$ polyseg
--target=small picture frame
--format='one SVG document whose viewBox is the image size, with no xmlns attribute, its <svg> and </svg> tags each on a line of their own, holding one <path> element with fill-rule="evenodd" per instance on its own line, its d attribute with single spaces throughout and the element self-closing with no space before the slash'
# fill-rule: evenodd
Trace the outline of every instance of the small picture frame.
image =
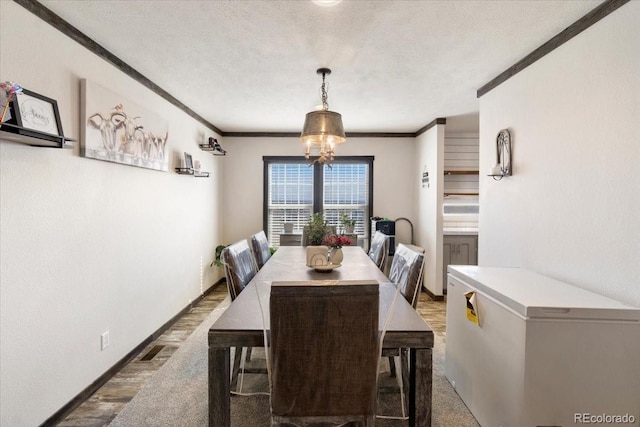
<svg viewBox="0 0 640 427">
<path fill-rule="evenodd" d="M 189 154 L 185 152 L 184 153 L 184 159 L 185 165 L 184 163 L 184 168 L 191 170 L 193 170 L 193 165 L 192 156 Z"/>
<path fill-rule="evenodd" d="M 24 88 L 21 92 L 15 94 L 15 98 L 11 102 L 11 123 L 19 127 L 16 131 L 21 134 L 55 141 L 59 141 L 61 137 L 64 137 L 58 108 L 57 101 Z"/>
</svg>

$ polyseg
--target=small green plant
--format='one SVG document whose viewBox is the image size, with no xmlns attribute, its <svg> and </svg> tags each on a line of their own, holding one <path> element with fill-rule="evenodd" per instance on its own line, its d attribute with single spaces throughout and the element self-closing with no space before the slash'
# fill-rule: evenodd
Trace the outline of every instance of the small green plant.
<svg viewBox="0 0 640 427">
<path fill-rule="evenodd" d="M 218 267 L 222 267 L 224 265 L 221 259 L 221 255 L 222 251 L 229 245 L 218 245 L 215 250 L 215 258 L 210 265 L 210 267 L 213 267 L 214 265 Z"/>
<path fill-rule="evenodd" d="M 351 217 L 344 212 L 340 213 L 340 223 L 346 232 L 348 230 L 352 232 L 355 226 L 356 222 L 356 220 L 351 218 Z"/>
<path fill-rule="evenodd" d="M 309 223 L 307 225 L 307 240 L 310 245 L 321 245 L 323 241 L 329 230 L 328 225 L 324 218 L 324 213 L 321 211 L 315 213 L 311 215 Z"/>
</svg>

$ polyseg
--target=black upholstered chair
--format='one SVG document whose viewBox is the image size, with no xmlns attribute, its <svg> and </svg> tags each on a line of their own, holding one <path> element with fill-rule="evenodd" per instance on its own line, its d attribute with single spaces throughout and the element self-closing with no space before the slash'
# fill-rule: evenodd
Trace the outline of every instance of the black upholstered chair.
<svg viewBox="0 0 640 427">
<path fill-rule="evenodd" d="M 253 235 L 250 237 L 251 246 L 257 267 L 259 270 L 268 261 L 271 256 L 270 246 L 264 231 L 260 231 L 260 232 Z"/>
<path fill-rule="evenodd" d="M 302 425 L 310 423 L 343 423 L 355 421 L 369 427 L 374 423 L 377 404 L 377 373 L 380 354 L 379 321 L 379 291 L 377 283 L 365 284 L 304 284 L 273 282 L 270 297 L 270 323 L 271 403 L 272 425 L 287 423 Z"/>
<path fill-rule="evenodd" d="M 379 231 L 376 231 L 371 239 L 371 243 L 368 255 L 372 261 L 376 264 L 381 271 L 384 271 L 388 253 L 389 249 L 389 238 L 390 237 Z"/>
</svg>

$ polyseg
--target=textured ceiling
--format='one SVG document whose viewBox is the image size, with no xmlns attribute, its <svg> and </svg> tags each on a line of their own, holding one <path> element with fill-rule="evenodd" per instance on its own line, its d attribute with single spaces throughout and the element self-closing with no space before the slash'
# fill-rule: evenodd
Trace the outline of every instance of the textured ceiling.
<svg viewBox="0 0 640 427">
<path fill-rule="evenodd" d="M 329 109 L 342 113 L 346 132 L 414 132 L 437 117 L 446 117 L 463 132 L 468 125 L 477 126 L 477 89 L 600 4 L 601 0 L 427 1 L 344 1 L 333 7 L 321 7 L 310 1 L 186 1 L 40 0 L 44 5 L 188 106 L 224 132 L 299 132 L 306 114 L 320 104 L 320 78 L 316 73 L 317 67 L 329 67 L 334 71 L 329 77 Z"/>
</svg>

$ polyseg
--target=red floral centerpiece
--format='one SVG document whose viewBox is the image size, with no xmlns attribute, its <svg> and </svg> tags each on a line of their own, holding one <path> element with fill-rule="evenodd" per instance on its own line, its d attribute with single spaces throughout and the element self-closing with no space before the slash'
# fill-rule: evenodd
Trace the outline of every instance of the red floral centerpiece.
<svg viewBox="0 0 640 427">
<path fill-rule="evenodd" d="M 344 235 L 327 235 L 323 241 L 323 244 L 332 248 L 340 249 L 344 246 L 351 246 L 351 239 Z"/>
<path fill-rule="evenodd" d="M 329 235 L 324 238 L 323 244 L 331 248 L 329 254 L 329 260 L 331 264 L 338 265 L 342 263 L 343 257 L 342 246 L 347 246 L 351 245 L 351 241 L 346 235 Z"/>
</svg>

